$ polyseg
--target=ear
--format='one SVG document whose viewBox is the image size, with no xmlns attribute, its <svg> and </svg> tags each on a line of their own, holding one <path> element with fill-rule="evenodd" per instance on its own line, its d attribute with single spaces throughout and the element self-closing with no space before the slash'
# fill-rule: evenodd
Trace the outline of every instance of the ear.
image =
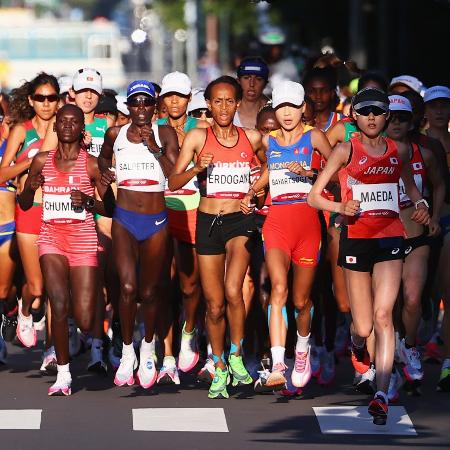
<svg viewBox="0 0 450 450">
<path fill-rule="evenodd" d="M 351 111 L 352 117 L 355 122 L 357 121 L 357 116 L 356 112 L 352 109 Z"/>
<path fill-rule="evenodd" d="M 68 92 L 69 97 L 73 100 L 75 100 L 75 96 L 76 94 L 74 90 L 72 89 L 74 88 L 70 88 Z"/>
<path fill-rule="evenodd" d="M 34 105 L 34 101 L 33 101 L 31 96 L 28 96 L 28 101 L 30 106 L 33 107 Z"/>
</svg>

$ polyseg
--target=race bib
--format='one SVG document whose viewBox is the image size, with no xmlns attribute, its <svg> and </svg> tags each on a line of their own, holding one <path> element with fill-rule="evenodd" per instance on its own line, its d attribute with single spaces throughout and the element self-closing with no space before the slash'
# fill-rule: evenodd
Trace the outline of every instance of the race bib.
<svg viewBox="0 0 450 450">
<path fill-rule="evenodd" d="M 166 189 L 165 194 L 166 196 L 177 195 L 193 195 L 197 193 L 199 189 L 199 184 L 197 178 L 198 177 L 193 177 L 187 184 L 180 189 L 173 191 Z M 194 167 L 194 163 L 192 161 L 188 166 L 186 170 L 186 171 Z"/>
<path fill-rule="evenodd" d="M 276 170 L 270 170 L 269 174 L 270 192 L 273 202 L 305 200 L 312 187 L 312 180 L 308 177 L 304 177 L 291 172 L 287 169 L 278 169 Z"/>
<path fill-rule="evenodd" d="M 225 167 L 214 165 L 210 165 L 207 169 L 207 197 L 241 199 L 248 193 L 250 186 L 250 166 L 238 167 Z"/>
<path fill-rule="evenodd" d="M 87 150 L 87 151 L 90 155 L 96 157 L 97 159 L 99 155 L 104 141 L 104 137 L 92 137 L 91 143 Z"/>
<path fill-rule="evenodd" d="M 43 221 L 48 223 L 57 224 L 68 224 L 84 222 L 86 219 L 86 212 L 84 208 L 79 210 L 74 208 L 71 201 L 70 194 L 73 187 L 65 187 L 44 186 L 43 189 Z"/>
<path fill-rule="evenodd" d="M 352 187 L 353 195 L 353 199 L 361 202 L 360 207 L 362 217 L 363 216 L 377 216 L 394 217 L 398 216 L 399 210 L 399 199 L 398 184 L 394 183 L 385 183 L 381 184 L 357 184 Z"/>
<path fill-rule="evenodd" d="M 403 205 L 410 203 L 412 203 L 409 197 L 406 193 L 405 186 L 403 181 L 400 177 L 399 184 L 399 188 L 400 204 Z M 422 175 L 420 174 L 414 174 L 414 181 L 418 189 L 421 194 L 423 191 L 423 184 Z"/>
</svg>

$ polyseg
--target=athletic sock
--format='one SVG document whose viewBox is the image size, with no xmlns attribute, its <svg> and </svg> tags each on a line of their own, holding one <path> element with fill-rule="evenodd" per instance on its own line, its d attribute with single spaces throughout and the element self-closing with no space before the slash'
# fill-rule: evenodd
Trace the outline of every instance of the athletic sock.
<svg viewBox="0 0 450 450">
<path fill-rule="evenodd" d="M 275 347 L 271 347 L 272 363 L 272 367 L 279 363 L 283 363 L 284 365 L 285 355 L 285 347 L 281 346 L 273 346 Z"/>
<path fill-rule="evenodd" d="M 387 406 L 388 404 L 388 398 L 387 394 L 382 391 L 377 391 L 374 396 L 374 398 L 378 397 L 382 397 L 384 400 Z"/>
<path fill-rule="evenodd" d="M 128 344 L 123 343 L 122 352 L 123 355 L 129 355 L 127 356 L 134 355 L 134 350 L 133 343 L 129 344 Z"/>
<path fill-rule="evenodd" d="M 296 348 L 296 352 L 304 353 L 307 352 L 309 343 L 310 335 L 310 333 L 309 332 L 307 336 L 301 336 L 297 331 L 297 339 Z"/>
<path fill-rule="evenodd" d="M 57 371 L 63 373 L 69 373 L 70 375 L 69 363 L 68 363 L 64 365 L 57 365 Z"/>
</svg>

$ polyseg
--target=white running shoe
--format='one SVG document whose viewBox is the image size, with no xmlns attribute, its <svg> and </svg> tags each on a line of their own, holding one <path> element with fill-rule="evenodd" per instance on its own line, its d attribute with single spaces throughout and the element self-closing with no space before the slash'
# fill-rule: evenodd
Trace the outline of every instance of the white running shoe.
<svg viewBox="0 0 450 450">
<path fill-rule="evenodd" d="M 143 351 L 142 346 L 145 338 L 143 338 L 141 342 L 140 355 L 140 359 L 139 368 L 136 375 L 136 379 L 138 383 L 142 388 L 147 389 L 153 386 L 157 379 L 157 375 L 156 364 L 152 352 Z"/>
<path fill-rule="evenodd" d="M 390 380 L 388 391 L 388 397 L 389 403 L 395 403 L 399 398 L 399 394 L 398 389 L 401 385 L 402 381 L 401 377 L 396 368 L 394 370 L 391 375 Z"/>
<path fill-rule="evenodd" d="M 17 326 L 16 333 L 19 340 L 25 347 L 30 348 L 35 346 L 37 342 L 37 336 L 36 331 L 34 327 L 33 319 L 31 314 L 26 318 L 22 313 L 22 302 L 21 298 L 18 302 L 18 307 Z"/>
<path fill-rule="evenodd" d="M 107 374 L 107 366 L 103 359 L 103 346 L 94 346 L 94 344 L 91 348 L 91 357 L 87 367 L 88 371 L 93 372 L 106 376 Z"/>
<path fill-rule="evenodd" d="M 178 369 L 184 372 L 189 372 L 195 367 L 199 360 L 199 352 L 197 344 L 197 340 L 196 331 L 191 334 L 187 334 L 184 330 L 184 326 L 183 325 L 180 350 L 178 358 Z"/>
<path fill-rule="evenodd" d="M 207 358 L 204 365 L 200 370 L 197 375 L 197 381 L 205 383 L 209 385 L 211 384 L 215 376 L 215 366 L 213 361 L 212 358 Z"/>
<path fill-rule="evenodd" d="M 421 360 L 420 354 L 416 348 L 414 347 L 407 349 L 405 343 L 405 339 L 403 339 L 400 344 L 400 358 L 404 365 L 403 372 L 408 382 L 422 381 L 424 375 Z"/>
<path fill-rule="evenodd" d="M 122 357 L 120 361 L 120 364 L 115 376 L 114 380 L 114 384 L 118 386 L 123 386 L 126 384 L 130 386 L 134 385 L 134 372 L 138 366 L 136 355 L 134 351 L 130 354 L 126 354 L 122 353 Z"/>
<path fill-rule="evenodd" d="M 310 350 L 309 344 L 306 352 L 295 352 L 295 361 L 294 366 L 291 377 L 291 380 L 294 387 L 301 388 L 305 386 L 310 381 L 311 377 Z"/>
<path fill-rule="evenodd" d="M 357 391 L 364 393 L 368 395 L 374 395 L 376 391 L 375 379 L 376 375 L 376 371 L 374 365 L 370 364 L 369 368 L 363 375 L 362 373 L 359 381 L 355 386 Z"/>
<path fill-rule="evenodd" d="M 44 352 L 43 356 L 43 360 L 42 364 L 40 368 L 40 372 L 43 374 L 52 374 L 57 372 L 57 361 L 54 346 L 52 346 Z"/>
<path fill-rule="evenodd" d="M 0 364 L 5 365 L 7 362 L 7 349 L 6 344 L 2 336 L 0 334 Z"/>
<path fill-rule="evenodd" d="M 71 384 L 72 380 L 71 375 L 69 371 L 65 372 L 59 371 L 58 370 L 56 382 L 48 389 L 48 396 L 67 396 L 71 395 Z"/>
<path fill-rule="evenodd" d="M 69 319 L 68 323 L 69 331 L 69 354 L 71 358 L 79 354 L 79 353 L 81 349 L 81 341 L 79 333 L 76 325 L 73 319 Z"/>
<path fill-rule="evenodd" d="M 163 361 L 163 365 L 160 370 L 159 374 L 157 378 L 157 383 L 161 385 L 168 384 L 172 384 L 179 385 L 180 381 L 178 371 L 175 363 L 175 359 L 172 357 L 165 357 Z"/>
</svg>

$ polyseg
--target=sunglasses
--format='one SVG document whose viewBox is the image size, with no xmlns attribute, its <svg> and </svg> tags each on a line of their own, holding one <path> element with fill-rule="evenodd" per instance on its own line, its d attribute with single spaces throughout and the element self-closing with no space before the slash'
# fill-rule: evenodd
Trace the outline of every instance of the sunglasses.
<svg viewBox="0 0 450 450">
<path fill-rule="evenodd" d="M 132 107 L 137 107 L 141 106 L 148 107 L 156 105 L 156 100 L 152 98 L 148 98 L 142 99 L 132 98 L 126 102 L 127 106 Z"/>
<path fill-rule="evenodd" d="M 396 120 L 398 120 L 398 122 L 403 123 L 409 122 L 412 118 L 412 114 L 411 114 L 407 112 L 392 112 L 391 115 L 390 121 L 393 122 Z"/>
<path fill-rule="evenodd" d="M 42 103 L 46 101 L 46 100 L 50 103 L 56 102 L 59 100 L 59 96 L 56 94 L 45 95 L 39 94 L 35 94 L 31 97 L 34 101 Z"/>
<path fill-rule="evenodd" d="M 388 113 L 384 110 L 376 106 L 366 106 L 361 108 L 354 112 L 358 115 L 366 116 L 368 116 L 372 113 L 374 116 L 378 116 L 387 114 Z"/>
<path fill-rule="evenodd" d="M 190 115 L 195 118 L 200 119 L 204 114 L 206 117 L 207 118 L 212 118 L 212 114 L 210 110 L 208 109 L 198 109 L 191 111 Z"/>
</svg>

